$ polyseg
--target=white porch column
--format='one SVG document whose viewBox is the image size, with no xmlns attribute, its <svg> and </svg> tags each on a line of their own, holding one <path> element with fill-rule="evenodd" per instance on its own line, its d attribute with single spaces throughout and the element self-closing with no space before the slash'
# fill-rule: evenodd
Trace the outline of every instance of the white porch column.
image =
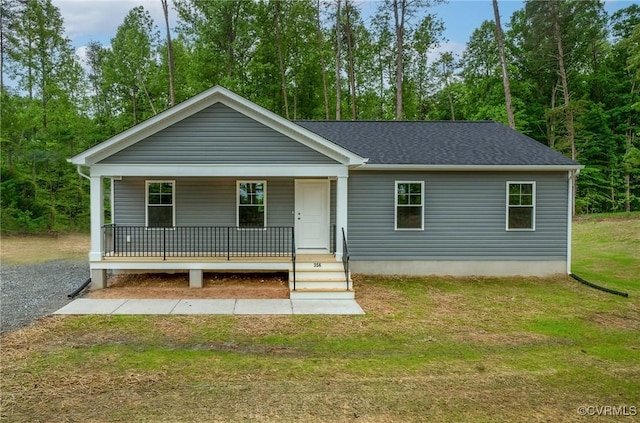
<svg viewBox="0 0 640 423">
<path fill-rule="evenodd" d="M 90 207 L 91 215 L 90 219 L 91 237 L 91 247 L 89 255 L 89 261 L 97 261 L 102 259 L 103 246 L 102 245 L 102 227 L 104 223 L 104 189 L 102 181 L 102 176 L 90 176 Z"/>
<path fill-rule="evenodd" d="M 337 178 L 336 189 L 336 249 L 335 254 L 337 259 L 341 261 L 343 254 L 343 245 L 342 228 L 347 234 L 348 218 L 348 176 L 340 176 Z"/>
</svg>

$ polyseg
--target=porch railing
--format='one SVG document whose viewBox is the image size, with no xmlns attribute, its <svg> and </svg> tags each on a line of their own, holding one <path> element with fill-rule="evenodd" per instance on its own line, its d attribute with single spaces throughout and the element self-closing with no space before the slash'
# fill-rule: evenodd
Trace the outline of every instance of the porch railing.
<svg viewBox="0 0 640 423">
<path fill-rule="evenodd" d="M 237 257 L 291 257 L 295 262 L 295 243 L 293 227 L 267 227 L 263 228 L 192 226 L 168 227 L 155 228 L 140 226 L 124 226 L 112 224 L 103 226 L 103 255 L 114 257 L 162 257 L 164 261 L 169 257 L 219 257 L 229 259 Z"/>
<path fill-rule="evenodd" d="M 347 284 L 347 289 L 349 289 L 349 260 L 350 260 L 347 240 L 344 228 L 341 228 L 342 230 L 343 246 L 342 259 L 345 276 Z"/>
</svg>

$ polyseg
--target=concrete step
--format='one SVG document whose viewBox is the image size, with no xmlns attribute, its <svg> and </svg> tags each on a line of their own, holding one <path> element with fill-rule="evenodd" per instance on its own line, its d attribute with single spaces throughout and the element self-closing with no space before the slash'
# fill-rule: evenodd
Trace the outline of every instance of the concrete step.
<svg viewBox="0 0 640 423">
<path fill-rule="evenodd" d="M 296 280 L 308 280 L 331 281 L 337 281 L 341 280 L 346 281 L 346 278 L 344 272 L 334 272 L 326 271 L 322 272 L 306 271 L 296 271 Z M 293 278 L 293 272 L 289 272 L 289 279 L 292 280 Z"/>
<path fill-rule="evenodd" d="M 296 261 L 296 271 L 305 271 L 309 270 L 318 271 L 344 271 L 342 262 L 334 262 L 336 261 L 328 262 L 300 262 Z"/>
<path fill-rule="evenodd" d="M 326 290 L 320 290 L 314 289 L 310 290 L 302 289 L 298 289 L 295 291 L 290 291 L 290 299 L 305 299 L 310 300 L 314 299 L 319 300 L 324 300 L 355 299 L 355 295 L 354 291 L 325 289 Z"/>
<path fill-rule="evenodd" d="M 296 279 L 296 289 L 304 289 L 309 290 L 316 289 L 320 290 L 327 289 L 331 289 L 342 290 L 353 289 L 353 284 L 351 280 L 347 288 L 346 280 L 336 281 L 320 281 L 316 280 L 310 281 L 303 281 Z M 289 281 L 289 289 L 293 291 L 293 281 L 291 278 Z"/>
</svg>

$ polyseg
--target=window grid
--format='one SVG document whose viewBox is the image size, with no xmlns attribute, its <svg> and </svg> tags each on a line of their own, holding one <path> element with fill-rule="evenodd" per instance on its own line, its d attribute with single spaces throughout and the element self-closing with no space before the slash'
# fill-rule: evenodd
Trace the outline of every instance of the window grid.
<svg viewBox="0 0 640 423">
<path fill-rule="evenodd" d="M 266 181 L 237 181 L 237 226 L 249 228 L 261 228 L 266 227 Z"/>
<path fill-rule="evenodd" d="M 424 230 L 424 182 L 418 181 L 396 181 L 395 186 L 395 230 Z"/>
<path fill-rule="evenodd" d="M 535 231 L 535 193 L 536 189 L 535 182 L 527 181 L 523 182 L 511 181 L 507 183 L 507 210 L 506 229 L 509 231 Z"/>
<path fill-rule="evenodd" d="M 146 226 L 151 228 L 168 227 L 175 227 L 175 181 L 157 180 L 148 180 L 146 184 Z"/>
</svg>

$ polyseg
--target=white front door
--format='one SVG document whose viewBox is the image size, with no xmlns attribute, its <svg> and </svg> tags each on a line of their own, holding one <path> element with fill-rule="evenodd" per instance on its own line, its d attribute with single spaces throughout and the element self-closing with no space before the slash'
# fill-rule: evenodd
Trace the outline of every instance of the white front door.
<svg viewBox="0 0 640 423">
<path fill-rule="evenodd" d="M 329 221 L 330 185 L 329 180 L 296 180 L 295 183 L 295 238 L 297 248 L 313 250 L 318 249 L 325 250 L 329 250 L 329 236 L 330 226 Z"/>
</svg>

